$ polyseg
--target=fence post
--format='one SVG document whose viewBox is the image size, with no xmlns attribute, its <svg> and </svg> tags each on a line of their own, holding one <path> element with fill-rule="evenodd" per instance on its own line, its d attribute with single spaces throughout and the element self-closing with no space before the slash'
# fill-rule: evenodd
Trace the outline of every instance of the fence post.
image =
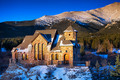
<svg viewBox="0 0 120 80">
<path fill-rule="evenodd" d="M 86 66 L 89 67 L 90 65 L 90 61 L 86 61 Z"/>
</svg>

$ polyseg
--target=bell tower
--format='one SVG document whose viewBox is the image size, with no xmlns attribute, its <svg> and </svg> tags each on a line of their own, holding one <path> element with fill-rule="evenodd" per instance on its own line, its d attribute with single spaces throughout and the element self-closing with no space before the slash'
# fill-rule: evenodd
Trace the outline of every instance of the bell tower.
<svg viewBox="0 0 120 80">
<path fill-rule="evenodd" d="M 65 31 L 64 29 L 64 34 L 65 40 L 71 40 L 76 41 L 77 39 L 77 30 L 73 29 L 74 28 L 70 25 Z"/>
</svg>

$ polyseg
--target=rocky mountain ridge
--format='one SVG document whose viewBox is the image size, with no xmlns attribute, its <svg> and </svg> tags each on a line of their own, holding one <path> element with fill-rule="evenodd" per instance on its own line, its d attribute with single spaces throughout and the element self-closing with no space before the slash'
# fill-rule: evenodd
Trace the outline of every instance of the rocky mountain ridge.
<svg viewBox="0 0 120 80">
<path fill-rule="evenodd" d="M 79 24 L 84 25 L 91 23 L 96 24 L 102 26 L 103 26 L 108 23 L 109 23 L 114 20 L 115 21 L 116 21 L 120 20 L 120 16 L 119 12 L 120 14 L 120 8 L 119 10 L 120 6 L 120 3 L 118 2 L 114 2 L 116 3 L 110 4 L 104 7 L 91 10 L 85 11 L 76 11 L 66 12 L 59 14 L 51 16 L 44 16 L 35 20 L 35 24 L 38 25 L 43 25 L 41 26 L 48 25 L 48 26 L 54 23 L 56 23 L 64 19 L 66 19 L 78 22 Z"/>
</svg>

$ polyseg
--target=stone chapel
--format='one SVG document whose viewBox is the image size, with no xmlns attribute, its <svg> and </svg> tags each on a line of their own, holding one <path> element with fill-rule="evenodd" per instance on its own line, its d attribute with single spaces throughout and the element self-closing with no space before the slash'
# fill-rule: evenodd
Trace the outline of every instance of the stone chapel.
<svg viewBox="0 0 120 80">
<path fill-rule="evenodd" d="M 68 26 L 68 28 L 64 30 L 63 34 L 58 34 L 57 29 L 41 30 L 36 30 L 34 34 L 33 35 L 29 35 L 25 36 L 25 37 L 22 43 L 18 45 L 19 46 L 13 48 L 11 52 L 12 52 L 12 60 L 16 62 L 17 63 L 24 64 L 22 65 L 29 64 L 42 65 L 42 64 L 46 65 L 50 65 L 54 64 L 59 65 L 64 65 L 69 64 L 67 65 L 73 66 L 75 61 L 80 61 L 80 46 L 77 42 L 77 30 L 75 30 L 72 26 Z"/>
</svg>

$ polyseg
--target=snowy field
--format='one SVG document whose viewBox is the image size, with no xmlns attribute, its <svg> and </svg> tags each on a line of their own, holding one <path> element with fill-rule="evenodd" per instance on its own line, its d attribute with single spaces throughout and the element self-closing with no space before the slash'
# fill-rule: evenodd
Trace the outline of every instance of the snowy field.
<svg viewBox="0 0 120 80">
<path fill-rule="evenodd" d="M 88 67 L 77 67 L 71 68 L 61 67 L 59 68 L 53 65 L 45 66 L 47 65 L 43 65 L 39 66 L 36 66 L 29 69 L 21 67 L 22 66 L 13 66 L 8 68 L 5 73 L 2 74 L 1 79 L 6 79 L 6 80 L 10 79 L 25 80 L 92 80 L 91 76 L 92 78 L 92 76 Z"/>
<path fill-rule="evenodd" d="M 115 53 L 119 53 L 120 55 L 120 49 L 113 48 L 112 52 Z"/>
<path fill-rule="evenodd" d="M 108 58 L 108 54 L 97 54 L 97 52 L 90 52 L 93 54 L 97 56 L 99 56 L 106 59 Z"/>
<path fill-rule="evenodd" d="M 0 51 L 2 52 L 6 52 L 6 49 L 5 48 L 1 48 Z"/>
<path fill-rule="evenodd" d="M 1 76 L 0 74 L 0 78 L 1 80 Z"/>
<path fill-rule="evenodd" d="M 106 59 L 108 58 L 108 54 L 97 54 L 97 51 L 93 52 L 90 52 L 93 54 L 97 56 L 99 56 Z M 112 53 L 115 53 L 120 54 L 120 49 L 113 48 Z"/>
</svg>

